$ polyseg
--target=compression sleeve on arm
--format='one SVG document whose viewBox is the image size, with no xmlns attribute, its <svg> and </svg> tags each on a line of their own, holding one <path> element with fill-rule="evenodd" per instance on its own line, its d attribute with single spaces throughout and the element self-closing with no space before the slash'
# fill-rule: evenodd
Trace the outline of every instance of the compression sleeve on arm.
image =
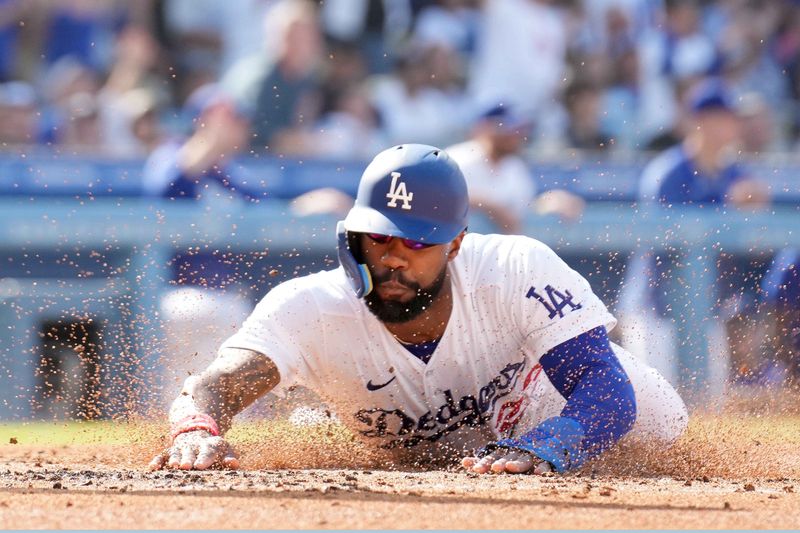
<svg viewBox="0 0 800 533">
<path fill-rule="evenodd" d="M 531 431 L 518 437 L 499 441 L 497 446 L 523 449 L 552 464 L 557 471 L 561 472 L 581 466 L 587 459 L 610 447 L 632 428 L 636 418 L 636 405 L 634 391 L 626 372 L 621 366 L 610 345 L 605 327 L 601 326 L 577 336 L 555 347 L 541 357 L 540 362 L 549 379 L 567 402 L 560 415 L 544 421 Z"/>
</svg>

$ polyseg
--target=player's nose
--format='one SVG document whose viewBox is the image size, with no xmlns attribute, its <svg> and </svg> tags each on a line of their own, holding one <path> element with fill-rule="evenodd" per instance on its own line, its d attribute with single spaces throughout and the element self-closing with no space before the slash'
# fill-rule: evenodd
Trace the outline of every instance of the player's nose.
<svg viewBox="0 0 800 533">
<path fill-rule="evenodd" d="M 393 270 L 405 270 L 408 266 L 407 254 L 408 250 L 402 243 L 401 239 L 393 239 L 387 244 L 381 259 L 381 264 L 384 266 Z"/>
</svg>

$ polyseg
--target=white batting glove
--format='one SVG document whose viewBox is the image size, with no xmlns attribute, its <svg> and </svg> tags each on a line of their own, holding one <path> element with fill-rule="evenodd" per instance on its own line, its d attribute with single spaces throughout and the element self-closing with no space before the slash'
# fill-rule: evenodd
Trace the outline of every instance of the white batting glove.
<svg viewBox="0 0 800 533">
<path fill-rule="evenodd" d="M 538 475 L 553 471 L 552 465 L 530 453 L 525 451 L 503 448 L 498 448 L 483 457 L 471 456 L 462 459 L 462 467 L 475 473 L 484 474 L 491 472 L 496 473 L 509 473 L 513 474 L 530 473 Z"/>
<path fill-rule="evenodd" d="M 172 445 L 161 453 L 154 457 L 148 465 L 150 470 L 158 470 L 165 467 L 174 469 L 191 470 L 204 470 L 214 466 L 218 466 L 230 469 L 238 469 L 239 461 L 232 448 L 221 436 L 215 436 L 206 430 L 196 430 L 177 435 L 174 439 Z"/>
</svg>

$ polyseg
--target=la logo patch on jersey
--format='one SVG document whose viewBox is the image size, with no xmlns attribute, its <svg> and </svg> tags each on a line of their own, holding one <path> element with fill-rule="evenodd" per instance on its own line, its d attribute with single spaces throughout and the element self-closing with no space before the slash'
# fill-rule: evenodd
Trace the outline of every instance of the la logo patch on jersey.
<svg viewBox="0 0 800 533">
<path fill-rule="evenodd" d="M 568 306 L 572 312 L 582 308 L 582 304 L 574 302 L 573 296 L 569 290 L 560 291 L 547 284 L 544 289 L 547 296 L 547 300 L 543 295 L 536 291 L 535 287 L 531 286 L 526 295 L 527 298 L 535 298 L 545 307 L 549 314 L 549 319 L 554 319 L 557 315 L 560 319 L 564 317 L 564 309 Z"/>
<path fill-rule="evenodd" d="M 405 181 L 398 181 L 401 176 L 400 172 L 392 172 L 391 175 L 392 179 L 389 192 L 385 196 L 391 200 L 387 204 L 388 207 L 397 207 L 397 202 L 399 201 L 403 202 L 401 208 L 405 210 L 411 210 L 411 202 L 413 199 L 413 192 L 407 192 L 407 187 Z"/>
</svg>

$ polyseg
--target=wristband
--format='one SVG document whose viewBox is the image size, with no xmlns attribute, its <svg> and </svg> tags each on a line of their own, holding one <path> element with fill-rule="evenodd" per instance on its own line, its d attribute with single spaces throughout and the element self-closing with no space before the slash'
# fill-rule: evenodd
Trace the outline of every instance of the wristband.
<svg viewBox="0 0 800 533">
<path fill-rule="evenodd" d="M 172 442 L 180 434 L 196 430 L 202 430 L 206 431 L 214 436 L 219 436 L 220 432 L 217 424 L 211 416 L 204 414 L 193 414 L 185 417 L 171 426 L 171 436 Z"/>
<path fill-rule="evenodd" d="M 550 418 L 539 424 L 534 430 L 515 438 L 504 439 L 495 443 L 496 447 L 524 450 L 551 464 L 556 471 L 560 473 L 580 466 L 589 458 L 583 447 L 583 441 L 585 433 L 581 425 L 573 419 L 559 416 Z"/>
</svg>

